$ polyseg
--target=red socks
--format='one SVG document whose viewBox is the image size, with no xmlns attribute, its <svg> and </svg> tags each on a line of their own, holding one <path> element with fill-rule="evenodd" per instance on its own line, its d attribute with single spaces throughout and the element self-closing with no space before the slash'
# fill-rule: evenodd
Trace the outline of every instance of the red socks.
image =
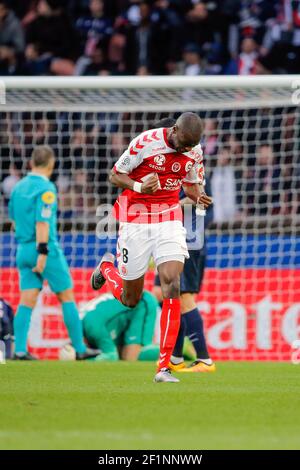
<svg viewBox="0 0 300 470">
<path fill-rule="evenodd" d="M 120 301 L 122 303 L 121 297 L 123 292 L 123 284 L 122 279 L 117 269 L 112 263 L 108 262 L 103 262 L 101 265 L 101 271 L 107 282 L 110 290 L 116 299 Z"/>
<path fill-rule="evenodd" d="M 163 368 L 168 368 L 169 361 L 175 345 L 180 325 L 180 299 L 176 298 L 177 299 L 164 299 L 160 322 L 161 333 L 160 342 L 160 353 L 158 369 L 159 371 Z M 122 302 L 123 284 L 122 279 L 117 269 L 111 262 L 104 262 L 101 266 L 101 271 L 107 282 L 110 290 L 116 299 Z"/>
<path fill-rule="evenodd" d="M 169 361 L 175 345 L 180 325 L 180 299 L 176 298 L 177 299 L 163 299 L 163 306 L 161 315 L 160 326 L 161 330 L 160 335 L 160 355 L 159 360 L 158 371 L 164 368 L 168 368 Z"/>
</svg>

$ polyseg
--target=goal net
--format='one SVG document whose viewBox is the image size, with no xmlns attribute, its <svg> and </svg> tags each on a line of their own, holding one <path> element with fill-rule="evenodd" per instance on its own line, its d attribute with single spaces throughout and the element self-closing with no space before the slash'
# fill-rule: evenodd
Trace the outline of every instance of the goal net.
<svg viewBox="0 0 300 470">
<path fill-rule="evenodd" d="M 14 185 L 26 172 L 33 147 L 37 144 L 50 144 L 58 157 L 54 177 L 59 193 L 59 229 L 61 243 L 72 271 L 77 302 L 81 304 L 94 297 L 88 281 L 92 269 L 103 252 L 115 248 L 116 236 L 99 231 L 100 216 L 108 212 L 118 193 L 108 182 L 108 173 L 131 139 L 164 117 L 176 117 L 183 111 L 195 111 L 205 120 L 205 134 L 203 140 L 206 176 L 209 181 L 214 199 L 214 220 L 207 230 L 207 268 L 203 285 L 197 299 L 204 321 L 211 355 L 216 360 L 290 360 L 300 337 L 300 195 L 300 151 L 299 77 L 285 76 L 263 76 L 259 77 L 122 77 L 80 78 L 7 78 L 0 85 L 0 113 L 1 183 L 0 206 L 0 295 L 16 308 L 19 298 L 18 277 L 15 265 L 15 243 L 8 219 L 7 208 L 10 193 Z M 68 341 L 59 306 L 46 285 L 33 315 L 29 340 L 32 351 L 44 358 L 56 358 L 58 349 Z M 154 273 L 150 267 L 145 286 L 151 290 Z"/>
</svg>

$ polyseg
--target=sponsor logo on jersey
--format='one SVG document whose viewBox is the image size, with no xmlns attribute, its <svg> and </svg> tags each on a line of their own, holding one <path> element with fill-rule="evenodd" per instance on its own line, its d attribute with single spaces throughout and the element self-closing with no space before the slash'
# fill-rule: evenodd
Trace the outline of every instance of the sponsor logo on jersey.
<svg viewBox="0 0 300 470">
<path fill-rule="evenodd" d="M 127 268 L 123 265 L 122 264 L 121 270 L 123 275 L 126 275 L 127 273 Z"/>
<path fill-rule="evenodd" d="M 165 190 L 169 190 L 174 191 L 180 188 L 181 184 L 182 184 L 182 180 L 180 179 L 176 179 L 168 178 L 165 183 L 165 186 L 162 188 Z"/>
<path fill-rule="evenodd" d="M 172 171 L 175 172 L 176 172 L 180 171 L 181 167 L 181 164 L 178 162 L 174 162 L 176 163 L 173 163 L 172 167 Z"/>
<path fill-rule="evenodd" d="M 191 169 L 193 165 L 193 162 L 189 161 L 188 161 L 185 166 L 185 171 L 188 173 Z"/>
<path fill-rule="evenodd" d="M 166 168 L 161 166 L 157 166 L 150 163 L 149 166 L 150 167 L 153 169 L 157 170 L 158 171 L 165 171 Z"/>
<path fill-rule="evenodd" d="M 164 155 L 156 155 L 158 156 L 154 157 L 154 162 L 157 164 L 155 165 L 161 166 L 165 164 L 166 158 Z"/>
</svg>

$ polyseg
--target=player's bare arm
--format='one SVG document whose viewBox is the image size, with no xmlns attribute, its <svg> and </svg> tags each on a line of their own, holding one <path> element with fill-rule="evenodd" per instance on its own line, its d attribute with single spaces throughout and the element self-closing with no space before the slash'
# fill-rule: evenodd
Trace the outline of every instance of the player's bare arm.
<svg viewBox="0 0 300 470">
<path fill-rule="evenodd" d="M 112 169 L 110 176 L 110 182 L 120 188 L 125 189 L 129 189 L 134 190 L 134 184 L 137 183 L 126 174 L 121 173 L 117 173 Z M 156 192 L 159 188 L 159 180 L 157 174 L 151 176 L 145 181 L 141 183 L 141 193 L 152 194 Z"/>
<path fill-rule="evenodd" d="M 41 274 L 44 270 L 46 265 L 47 259 L 47 252 L 46 254 L 47 249 L 46 247 L 48 243 L 49 239 L 49 224 L 46 222 L 37 222 L 36 227 L 36 237 L 37 245 L 43 247 L 44 245 L 45 249 L 45 253 L 40 253 L 37 259 L 37 261 L 36 266 L 31 270 L 34 272 Z"/>
<path fill-rule="evenodd" d="M 196 184 L 183 185 L 183 188 L 186 195 L 188 199 L 192 200 L 194 203 L 203 205 L 205 209 L 211 205 L 213 201 L 212 197 L 207 196 L 204 190 L 203 191 L 203 186 L 198 184 L 199 183 L 194 183 Z"/>
</svg>

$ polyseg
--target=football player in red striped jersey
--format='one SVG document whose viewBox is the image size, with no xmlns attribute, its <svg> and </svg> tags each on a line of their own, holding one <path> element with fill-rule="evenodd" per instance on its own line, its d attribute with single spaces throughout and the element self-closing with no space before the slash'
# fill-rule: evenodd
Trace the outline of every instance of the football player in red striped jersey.
<svg viewBox="0 0 300 470">
<path fill-rule="evenodd" d="M 202 204 L 206 209 L 213 201 L 200 189 L 203 177 L 203 156 L 200 141 L 204 126 L 199 116 L 194 113 L 183 113 L 171 128 L 162 128 L 145 131 L 134 139 L 119 159 L 111 172 L 110 181 L 115 185 L 124 190 L 115 203 L 114 214 L 120 224 L 120 228 L 117 251 L 118 270 L 114 265 L 114 256 L 109 253 L 104 256 L 92 275 L 91 282 L 93 289 L 98 290 L 106 282 L 116 298 L 126 306 L 133 307 L 139 302 L 143 291 L 144 276 L 148 268 L 150 257 L 153 256 L 160 278 L 163 297 L 159 365 L 154 380 L 158 382 L 179 382 L 171 374 L 168 366 L 178 333 L 180 322 L 180 277 L 185 261 L 189 256 L 186 243 L 186 233 L 182 223 L 182 212 L 179 201 L 179 193 L 182 185 L 187 196 L 196 203 Z"/>
</svg>

